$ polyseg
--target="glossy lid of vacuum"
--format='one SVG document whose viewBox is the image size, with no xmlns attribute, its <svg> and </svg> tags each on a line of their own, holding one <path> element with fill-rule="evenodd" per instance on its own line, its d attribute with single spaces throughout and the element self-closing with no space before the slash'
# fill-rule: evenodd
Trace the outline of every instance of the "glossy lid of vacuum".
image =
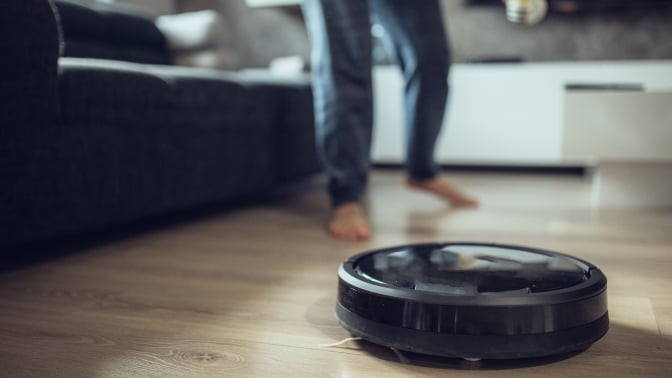
<svg viewBox="0 0 672 378">
<path fill-rule="evenodd" d="M 339 270 L 339 291 L 337 314 L 342 325 L 354 334 L 385 345 L 390 345 L 400 349 L 439 355 L 481 358 L 502 358 L 525 357 L 555 354 L 587 346 L 605 333 L 608 326 L 606 295 L 606 278 L 598 268 L 587 262 L 561 253 L 516 246 L 469 243 L 433 243 L 402 246 L 366 252 L 352 257 L 343 263 Z M 488 351 L 479 351 L 477 339 L 483 342 L 483 337 L 491 338 Z M 395 335 L 393 341 L 407 336 L 414 342 L 398 345 L 386 338 Z M 461 337 L 459 345 L 445 345 L 456 337 Z M 434 333 L 443 341 L 429 341 Z M 498 342 L 506 346 L 499 351 L 494 347 Z M 545 346 L 556 345 L 551 348 L 536 347 L 538 342 Z M 515 338 L 519 339 L 520 350 L 516 348 Z"/>
<path fill-rule="evenodd" d="M 502 293 L 521 294 L 547 292 L 567 288 L 588 280 L 590 276 L 590 266 L 578 260 L 563 256 L 502 246 L 458 244 L 452 245 L 419 245 L 390 249 L 352 259 L 352 267 L 358 276 L 380 285 L 429 293 L 439 293 L 445 295 L 469 295 Z"/>
</svg>

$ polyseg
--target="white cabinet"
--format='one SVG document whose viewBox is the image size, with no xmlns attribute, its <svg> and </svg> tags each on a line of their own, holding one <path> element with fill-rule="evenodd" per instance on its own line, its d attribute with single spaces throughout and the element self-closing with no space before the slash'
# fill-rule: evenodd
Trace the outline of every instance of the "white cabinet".
<svg viewBox="0 0 672 378">
<path fill-rule="evenodd" d="M 570 91 L 566 93 L 564 106 L 563 149 L 563 156 L 588 156 L 595 157 L 602 161 L 648 162 L 672 161 L 672 88 L 668 91 L 622 92 L 616 91 Z"/>
<path fill-rule="evenodd" d="M 453 66 L 450 78 L 451 94 L 443 131 L 437 145 L 436 156 L 440 163 L 470 163 L 481 164 L 500 163 L 523 164 L 559 164 L 564 161 L 563 144 L 566 84 L 640 84 L 648 91 L 672 91 L 672 61 L 634 61 L 626 62 L 544 63 L 524 64 L 458 64 Z M 401 163 L 404 159 L 403 83 L 397 68 L 392 66 L 378 66 L 374 68 L 375 123 L 372 158 L 376 163 Z"/>
</svg>

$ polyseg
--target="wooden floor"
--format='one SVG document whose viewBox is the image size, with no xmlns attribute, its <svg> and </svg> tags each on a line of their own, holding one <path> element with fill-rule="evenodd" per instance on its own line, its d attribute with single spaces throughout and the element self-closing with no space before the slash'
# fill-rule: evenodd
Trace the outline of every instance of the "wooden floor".
<svg viewBox="0 0 672 378">
<path fill-rule="evenodd" d="M 0 275 L 0 375 L 7 377 L 315 377 L 476 376 L 501 377 L 672 377 L 672 208 L 653 195 L 661 190 L 659 180 L 647 187 L 640 176 L 636 182 L 621 168 L 622 178 L 513 175 L 455 174 L 453 180 L 484 200 L 480 210 L 452 211 L 437 200 L 403 188 L 399 172 L 376 172 L 367 202 L 376 234 L 371 242 L 352 245 L 328 239 L 322 229 L 328 207 L 326 198 L 317 184 L 290 196 L 97 247 L 79 253 Z M 324 348 L 317 344 L 334 342 L 350 336 L 335 321 L 336 269 L 343 259 L 365 249 L 422 241 L 485 241 L 527 245 L 569 253 L 593 262 L 609 277 L 610 333 L 583 353 L 564 359 L 471 363 L 466 361 L 412 356 L 413 364 L 402 364 L 392 351 L 364 342 L 349 342 L 340 347 Z"/>
</svg>

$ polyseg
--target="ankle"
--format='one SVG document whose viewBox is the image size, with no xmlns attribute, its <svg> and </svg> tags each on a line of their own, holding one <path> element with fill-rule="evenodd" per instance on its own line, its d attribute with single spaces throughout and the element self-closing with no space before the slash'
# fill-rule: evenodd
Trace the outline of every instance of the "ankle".
<svg viewBox="0 0 672 378">
<path fill-rule="evenodd" d="M 362 204 L 358 202 L 353 201 L 351 202 L 346 202 L 338 204 L 333 206 L 333 211 L 336 212 L 363 212 L 363 208 Z"/>
<path fill-rule="evenodd" d="M 430 183 L 435 182 L 441 178 L 437 175 L 432 177 L 419 179 L 408 175 L 405 180 L 407 185 L 412 186 L 424 186 Z"/>
</svg>

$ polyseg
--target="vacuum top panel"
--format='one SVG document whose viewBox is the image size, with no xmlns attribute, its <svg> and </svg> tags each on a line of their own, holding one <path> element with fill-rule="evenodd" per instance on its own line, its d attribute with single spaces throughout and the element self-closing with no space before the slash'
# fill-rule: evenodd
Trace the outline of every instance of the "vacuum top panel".
<svg viewBox="0 0 672 378">
<path fill-rule="evenodd" d="M 529 249 L 505 246 L 474 244 L 427 244 L 398 247 L 353 257 L 349 262 L 356 275 L 366 280 L 384 287 L 436 294 L 466 296 L 496 294 L 500 295 L 542 293 L 571 287 L 586 281 L 590 278 L 590 266 L 586 263 L 568 256 Z"/>
</svg>

